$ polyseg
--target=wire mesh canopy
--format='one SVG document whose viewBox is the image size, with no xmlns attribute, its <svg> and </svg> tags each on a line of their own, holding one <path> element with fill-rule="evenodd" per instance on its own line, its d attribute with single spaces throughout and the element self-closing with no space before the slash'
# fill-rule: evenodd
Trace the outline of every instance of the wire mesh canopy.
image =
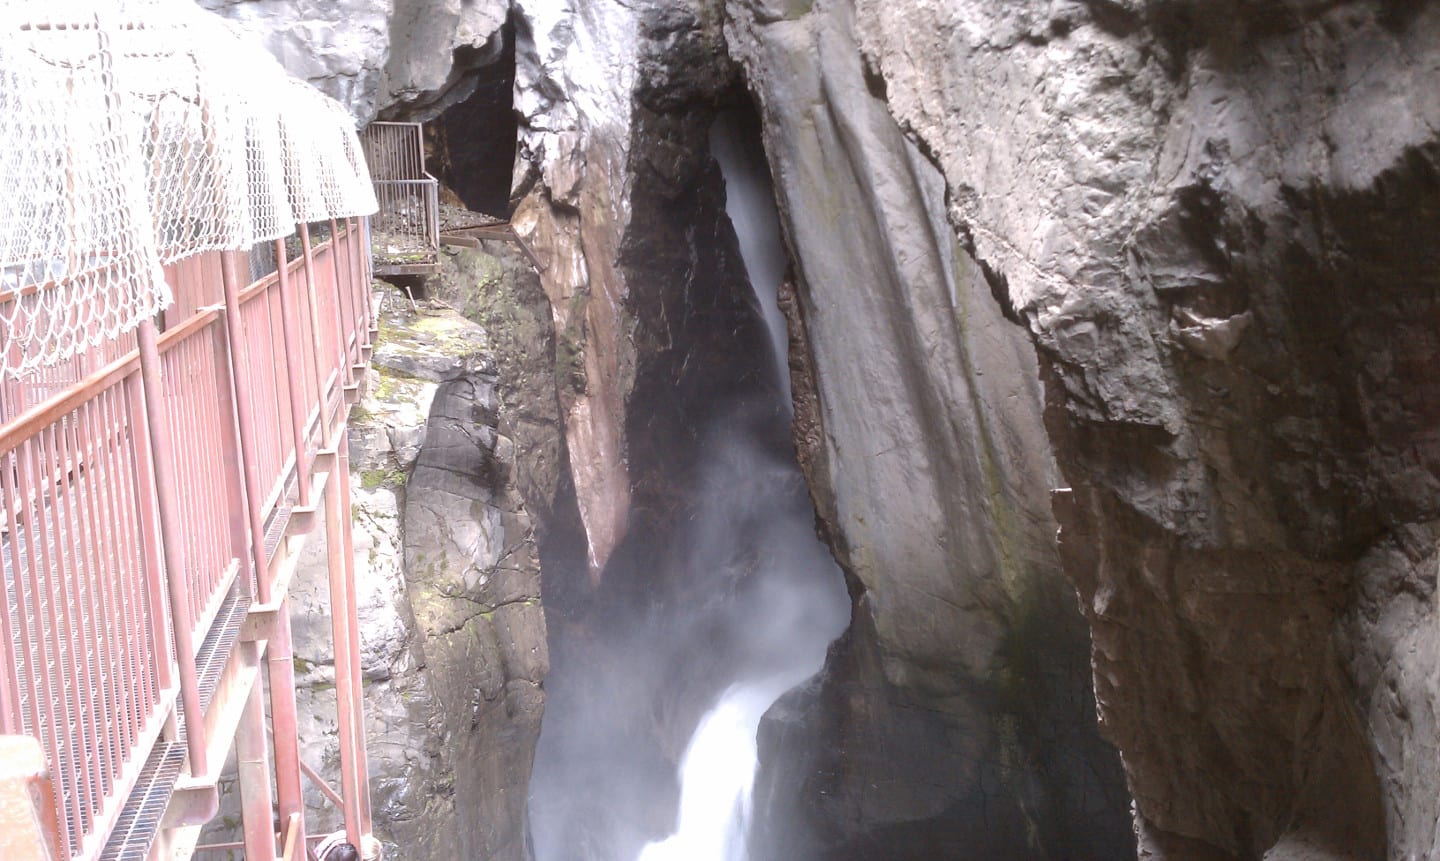
<svg viewBox="0 0 1440 861">
<path fill-rule="evenodd" d="M 185 0 L 0 0 L 0 375 L 19 376 L 73 357 L 120 335 L 171 302 L 161 266 L 204 251 L 240 249 L 290 235 L 298 223 L 372 214 L 376 203 L 352 118 L 340 104 L 288 75 L 268 53 L 234 33 L 225 21 Z"/>
</svg>

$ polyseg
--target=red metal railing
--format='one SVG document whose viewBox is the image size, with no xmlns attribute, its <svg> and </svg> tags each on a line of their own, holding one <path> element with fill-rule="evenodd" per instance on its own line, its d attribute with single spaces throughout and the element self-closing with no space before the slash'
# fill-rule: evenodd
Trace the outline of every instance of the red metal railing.
<svg viewBox="0 0 1440 861">
<path fill-rule="evenodd" d="M 144 420 L 136 361 L 123 360 L 0 430 L 0 486 L 3 490 L 4 526 L 3 559 L 7 590 L 5 679 L 0 694 L 0 727 L 40 738 L 51 764 L 62 836 L 71 854 L 77 854 L 88 836 L 108 829 L 171 708 L 176 692 L 163 610 L 154 599 L 164 587 L 153 542 L 153 478 L 144 444 Z"/>
<path fill-rule="evenodd" d="M 183 701 L 192 760 L 204 751 L 204 726 L 195 707 L 195 656 L 238 572 L 261 602 L 270 588 L 261 535 L 247 501 L 253 485 L 261 499 L 262 525 L 302 480 L 321 446 L 332 442 L 355 366 L 362 365 L 370 340 L 369 290 L 361 226 L 352 220 L 323 243 L 296 260 L 231 295 L 216 280 L 241 268 L 234 258 L 204 254 L 168 269 L 181 314 L 167 314 L 165 333 L 126 341 L 126 354 L 95 368 L 115 344 L 92 349 L 56 372 L 9 380 L 0 387 L 0 554 L 7 608 L 0 616 L 0 734 L 30 734 L 41 741 L 54 778 L 54 801 L 66 856 L 92 858 L 104 842 L 177 700 Z M 151 378 L 146 354 L 158 359 L 158 391 Z M 240 342 L 233 341 L 230 314 L 238 314 Z M 248 447 L 252 461 L 242 463 L 236 453 Z"/>
</svg>

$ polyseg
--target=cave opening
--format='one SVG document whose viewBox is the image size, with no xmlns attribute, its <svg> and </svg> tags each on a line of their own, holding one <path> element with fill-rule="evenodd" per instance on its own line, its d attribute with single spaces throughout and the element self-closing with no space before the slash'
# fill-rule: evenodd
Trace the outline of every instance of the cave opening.
<svg viewBox="0 0 1440 861">
<path fill-rule="evenodd" d="M 499 31 L 499 54 L 485 47 L 462 46 L 454 51 L 454 68 L 465 70 L 438 103 L 445 106 L 425 124 L 426 164 L 433 174 L 455 197 L 441 202 L 505 220 L 512 210 L 511 198 L 518 125 L 514 104 L 516 22 L 513 12 Z"/>
</svg>

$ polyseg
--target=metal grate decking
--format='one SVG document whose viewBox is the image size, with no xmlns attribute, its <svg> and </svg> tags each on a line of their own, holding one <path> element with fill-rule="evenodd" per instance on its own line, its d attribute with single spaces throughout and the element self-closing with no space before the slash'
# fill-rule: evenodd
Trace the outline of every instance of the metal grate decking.
<svg viewBox="0 0 1440 861">
<path fill-rule="evenodd" d="M 135 789 L 131 792 L 114 829 L 99 855 L 98 861 L 146 861 L 185 758 L 185 746 L 182 741 L 157 743 L 143 769 Z"/>
</svg>

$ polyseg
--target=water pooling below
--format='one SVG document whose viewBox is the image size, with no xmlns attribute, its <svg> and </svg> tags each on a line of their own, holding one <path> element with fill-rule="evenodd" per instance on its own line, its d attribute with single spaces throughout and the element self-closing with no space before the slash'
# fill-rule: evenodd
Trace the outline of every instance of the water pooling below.
<svg viewBox="0 0 1440 861">
<path fill-rule="evenodd" d="M 537 861 L 747 861 L 754 781 L 760 765 L 757 738 L 762 718 L 782 697 L 820 672 L 829 646 L 849 625 L 850 603 L 842 574 L 815 531 L 815 514 L 789 439 L 790 404 L 783 324 L 774 296 L 785 267 L 766 166 L 754 135 L 723 119 L 712 134 L 712 149 L 726 176 L 727 208 L 771 343 L 768 356 L 754 356 L 770 379 L 753 389 L 720 386 L 698 439 L 690 440 L 695 463 L 680 493 L 685 514 L 671 534 L 627 537 L 593 595 L 571 596 L 568 609 L 553 593 L 546 596 L 552 662 L 544 726 L 535 762 L 530 803 L 531 835 Z"/>
</svg>

